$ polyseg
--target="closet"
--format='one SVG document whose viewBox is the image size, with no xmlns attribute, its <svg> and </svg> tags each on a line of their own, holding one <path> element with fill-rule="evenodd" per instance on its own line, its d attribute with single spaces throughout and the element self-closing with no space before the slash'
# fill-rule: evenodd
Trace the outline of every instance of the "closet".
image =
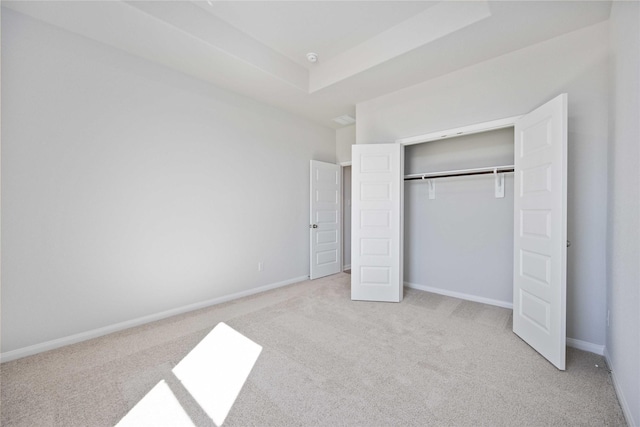
<svg viewBox="0 0 640 427">
<path fill-rule="evenodd" d="M 565 367 L 566 327 L 566 251 L 567 94 L 562 94 L 527 114 L 399 140 L 394 144 L 360 144 L 353 146 L 352 165 L 352 259 L 351 300 L 402 302 L 404 285 L 435 290 L 508 307 L 510 283 L 513 306 L 513 331 L 562 371 Z M 512 149 L 508 147 L 508 135 L 512 135 Z"/>
<path fill-rule="evenodd" d="M 513 206 L 514 128 L 507 128 L 443 139 L 406 146 L 405 153 L 404 189 L 405 193 L 404 210 L 404 284 L 409 287 L 480 302 L 511 308 L 513 297 Z"/>
</svg>

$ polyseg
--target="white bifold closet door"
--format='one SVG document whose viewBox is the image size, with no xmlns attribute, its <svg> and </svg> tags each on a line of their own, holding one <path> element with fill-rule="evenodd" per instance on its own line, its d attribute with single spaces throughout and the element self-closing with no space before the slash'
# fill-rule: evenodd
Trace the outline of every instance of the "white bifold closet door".
<svg viewBox="0 0 640 427">
<path fill-rule="evenodd" d="M 367 144 L 352 146 L 352 232 L 351 299 L 358 300 L 400 302 L 403 297 L 403 263 L 402 259 L 403 241 L 403 207 L 404 173 L 404 146 L 397 144 Z"/>
<path fill-rule="evenodd" d="M 563 94 L 522 117 L 515 123 L 514 272 L 514 284 L 513 331 L 559 369 L 565 370 L 566 328 L 566 252 L 567 232 L 566 228 L 567 170 L 567 95 Z"/>
<path fill-rule="evenodd" d="M 566 322 L 566 275 L 567 119 L 567 95 L 563 94 L 515 121 L 514 275 L 513 331 L 559 369 L 565 370 Z M 403 169 L 404 153 L 402 144 L 353 145 L 352 184 L 352 268 L 351 295 L 354 300 L 397 302 L 402 301 L 403 275 Z"/>
</svg>

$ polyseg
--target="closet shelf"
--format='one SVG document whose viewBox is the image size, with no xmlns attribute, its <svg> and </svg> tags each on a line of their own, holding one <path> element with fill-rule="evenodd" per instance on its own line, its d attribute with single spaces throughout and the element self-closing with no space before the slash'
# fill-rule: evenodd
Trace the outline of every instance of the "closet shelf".
<svg viewBox="0 0 640 427">
<path fill-rule="evenodd" d="M 422 180 L 440 178 L 476 175 L 506 173 L 514 172 L 514 165 L 506 165 L 500 166 L 466 169 L 443 171 L 404 175 L 404 180 Z"/>
</svg>

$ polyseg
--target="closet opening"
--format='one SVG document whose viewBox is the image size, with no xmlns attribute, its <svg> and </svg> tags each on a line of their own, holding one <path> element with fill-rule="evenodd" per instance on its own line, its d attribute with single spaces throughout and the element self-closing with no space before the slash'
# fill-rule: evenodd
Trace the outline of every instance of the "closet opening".
<svg viewBox="0 0 640 427">
<path fill-rule="evenodd" d="M 509 127 L 465 135 L 449 137 L 405 146 L 404 161 L 404 283 L 407 287 L 508 308 L 513 308 L 514 223 L 514 127 Z"/>
<path fill-rule="evenodd" d="M 396 144 L 360 144 L 352 147 L 352 265 L 351 300 L 402 302 L 404 285 L 466 299 L 508 307 L 513 297 L 513 331 L 559 369 L 565 370 L 566 340 L 567 182 L 568 94 L 560 94 L 526 114 L 445 131 L 396 140 Z M 498 172 L 498 167 L 507 165 L 514 161 L 514 175 Z M 485 172 L 494 171 L 493 184 Z"/>
</svg>

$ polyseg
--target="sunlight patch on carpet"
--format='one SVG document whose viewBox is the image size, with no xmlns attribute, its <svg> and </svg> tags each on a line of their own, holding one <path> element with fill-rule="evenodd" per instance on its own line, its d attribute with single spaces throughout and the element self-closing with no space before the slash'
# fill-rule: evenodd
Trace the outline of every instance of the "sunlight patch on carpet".
<svg viewBox="0 0 640 427">
<path fill-rule="evenodd" d="M 262 347 L 227 325 L 221 322 L 186 355 L 171 371 L 179 381 L 177 385 L 171 382 L 171 388 L 177 386 L 191 397 L 217 426 L 221 427 L 262 351 Z M 164 379 L 156 385 L 120 422 L 117 426 L 176 425 L 192 426 L 194 417 L 187 413 Z"/>
<path fill-rule="evenodd" d="M 168 426 L 194 426 L 194 424 L 175 396 L 166 382 L 162 380 L 132 409 L 117 425 L 117 427 Z"/>
<path fill-rule="evenodd" d="M 218 426 L 222 425 L 263 348 L 224 323 L 219 323 L 172 371 L 188 391 L 214 422 Z"/>
</svg>

